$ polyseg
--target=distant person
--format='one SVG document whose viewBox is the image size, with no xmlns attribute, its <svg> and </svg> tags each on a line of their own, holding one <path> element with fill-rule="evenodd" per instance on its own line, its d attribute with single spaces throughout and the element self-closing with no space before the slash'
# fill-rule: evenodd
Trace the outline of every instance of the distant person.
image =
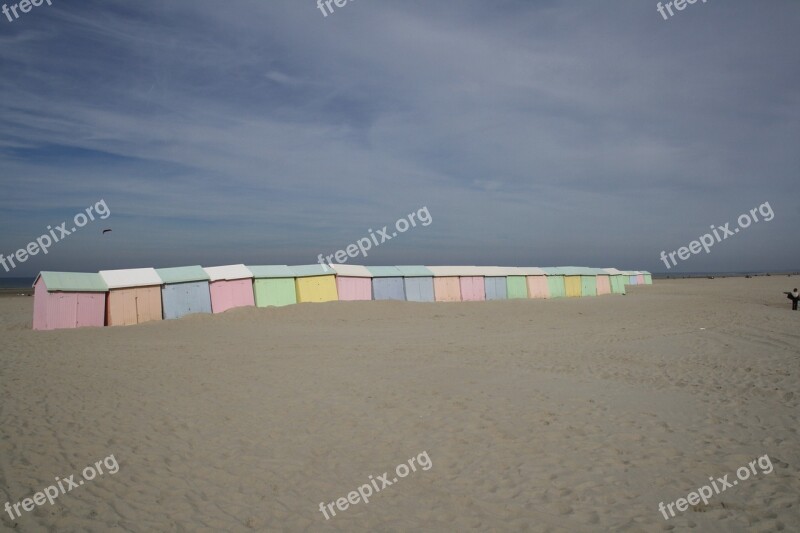
<svg viewBox="0 0 800 533">
<path fill-rule="evenodd" d="M 800 293 L 796 287 L 792 292 L 786 292 L 787 298 L 791 300 L 792 302 L 792 310 L 798 310 L 798 301 L 800 301 Z"/>
</svg>

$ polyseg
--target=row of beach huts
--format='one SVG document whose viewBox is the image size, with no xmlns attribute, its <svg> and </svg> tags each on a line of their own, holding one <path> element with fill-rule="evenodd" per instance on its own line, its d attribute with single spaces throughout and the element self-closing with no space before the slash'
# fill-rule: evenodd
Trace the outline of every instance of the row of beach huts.
<svg viewBox="0 0 800 533">
<path fill-rule="evenodd" d="M 650 272 L 574 267 L 541 268 L 457 266 L 361 266 L 345 264 L 289 266 L 284 265 L 250 266 L 240 264 L 214 267 L 192 266 L 160 269 L 146 268 L 103 271 L 92 273 L 40 272 L 34 283 L 34 303 L 33 330 L 47 330 L 95 326 L 131 325 L 156 320 L 173 319 L 195 313 L 220 313 L 233 308 L 250 306 L 263 307 L 309 302 L 378 300 L 397 300 L 419 302 L 446 302 L 591 296 L 611 294 L 625 294 L 625 285 L 653 284 Z"/>
</svg>

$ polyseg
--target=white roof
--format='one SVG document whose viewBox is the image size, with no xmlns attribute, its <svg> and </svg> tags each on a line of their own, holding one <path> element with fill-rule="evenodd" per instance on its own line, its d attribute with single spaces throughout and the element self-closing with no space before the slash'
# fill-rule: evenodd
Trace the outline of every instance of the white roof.
<svg viewBox="0 0 800 533">
<path fill-rule="evenodd" d="M 487 276 L 501 277 L 506 276 L 525 276 L 524 272 L 520 268 L 516 267 L 507 267 L 487 266 L 482 267 L 477 267 L 482 273 L 482 275 Z"/>
<path fill-rule="evenodd" d="M 536 275 L 539 276 L 543 276 L 547 275 L 543 269 L 536 267 L 523 267 L 519 269 L 525 274 L 523 275 L 532 276 Z"/>
<path fill-rule="evenodd" d="M 432 272 L 435 277 L 462 276 L 483 276 L 481 267 L 469 266 L 426 266 Z"/>
<path fill-rule="evenodd" d="M 462 268 L 462 272 L 461 276 L 484 276 L 483 271 L 483 267 L 471 266 L 465 266 L 460 268 Z"/>
<path fill-rule="evenodd" d="M 204 271 L 209 275 L 210 281 L 231 280 L 236 280 L 240 279 L 253 278 L 253 274 L 244 264 L 238 264 L 236 265 L 231 265 L 212 267 L 204 267 Z"/>
<path fill-rule="evenodd" d="M 612 275 L 621 275 L 625 274 L 621 271 L 615 268 L 607 268 L 603 269 L 607 274 Z"/>
<path fill-rule="evenodd" d="M 367 277 L 369 278 L 373 277 L 369 270 L 366 267 L 358 265 L 336 264 L 331 264 L 330 266 L 337 275 L 349 277 Z"/>
<path fill-rule="evenodd" d="M 138 269 L 130 269 L 110 270 L 100 271 L 99 273 L 109 289 L 162 285 L 162 280 L 154 268 L 140 268 Z"/>
</svg>

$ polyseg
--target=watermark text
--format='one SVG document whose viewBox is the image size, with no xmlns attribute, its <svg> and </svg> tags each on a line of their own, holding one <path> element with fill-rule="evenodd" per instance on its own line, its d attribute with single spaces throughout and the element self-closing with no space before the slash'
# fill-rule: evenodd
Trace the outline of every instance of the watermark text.
<svg viewBox="0 0 800 533">
<path fill-rule="evenodd" d="M 329 503 L 321 502 L 319 508 L 327 521 L 333 516 L 337 516 L 334 507 L 342 512 L 348 509 L 350 505 L 355 505 L 361 501 L 365 503 L 369 503 L 369 499 L 374 494 L 399 481 L 399 479 L 407 476 L 412 472 L 416 472 L 418 466 L 425 471 L 429 470 L 432 466 L 432 462 L 426 450 L 417 456 L 411 458 L 405 463 L 399 464 L 395 469 L 396 476 L 390 480 L 388 471 L 378 476 L 376 480 L 373 475 L 369 475 L 370 482 L 361 486 L 355 491 L 348 492 L 347 497 L 339 498 Z"/>
<path fill-rule="evenodd" d="M 52 506 L 56 498 L 81 486 L 87 481 L 91 481 L 98 475 L 104 475 L 103 465 L 109 474 L 116 474 L 119 470 L 119 465 L 113 454 L 93 464 L 88 466 L 80 473 L 83 479 L 75 480 L 75 474 L 63 478 L 55 477 L 56 484 L 46 487 L 43 491 L 35 493 L 31 497 L 25 498 L 13 505 L 8 502 L 5 503 L 5 512 L 10 516 L 12 520 L 21 517 L 22 511 L 30 512 L 37 506 L 41 506 L 48 502 Z"/>
<path fill-rule="evenodd" d="M 103 198 L 93 206 L 89 206 L 85 211 L 85 214 L 81 212 L 75 215 L 73 219 L 74 226 L 69 231 L 67 228 L 67 222 L 63 222 L 54 229 L 50 225 L 46 226 L 50 233 L 43 234 L 34 241 L 28 243 L 26 247 L 20 249 L 7 257 L 0 253 L 0 265 L 8 272 L 16 267 L 18 263 L 23 263 L 27 261 L 29 257 L 37 255 L 40 251 L 46 255 L 51 246 L 88 224 L 89 221 L 95 221 L 94 210 L 101 220 L 109 217 L 111 213 Z M 60 235 L 55 235 L 57 230 Z"/>
<path fill-rule="evenodd" d="M 754 222 L 759 222 L 758 215 L 760 213 L 766 223 L 774 218 L 774 212 L 769 203 L 765 202 L 756 208 L 751 209 L 749 213 L 744 213 L 738 217 L 737 222 L 739 226 L 733 229 L 729 228 L 731 223 L 727 223 L 722 226 L 717 226 L 711 225 L 712 233 L 707 233 L 703 235 L 697 240 L 691 241 L 688 246 L 682 247 L 675 251 L 670 252 L 662 251 L 660 257 L 668 269 L 678 264 L 675 258 L 676 254 L 680 260 L 688 260 L 691 254 L 698 254 L 703 248 L 706 253 L 710 253 L 710 247 L 740 232 L 741 229 L 746 229 Z"/>
</svg>

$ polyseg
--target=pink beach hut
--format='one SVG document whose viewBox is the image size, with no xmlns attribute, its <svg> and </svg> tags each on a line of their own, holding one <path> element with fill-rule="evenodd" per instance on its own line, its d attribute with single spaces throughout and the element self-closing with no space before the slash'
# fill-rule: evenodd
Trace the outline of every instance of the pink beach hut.
<svg viewBox="0 0 800 533">
<path fill-rule="evenodd" d="M 210 278 L 209 286 L 213 313 L 220 313 L 233 308 L 255 306 L 253 283 L 253 273 L 243 264 L 203 268 Z"/>
<path fill-rule="evenodd" d="M 636 271 L 636 277 L 637 285 L 642 285 L 646 284 L 645 275 L 642 273 L 644 272 Z"/>
<path fill-rule="evenodd" d="M 372 275 L 366 267 L 357 265 L 333 264 L 327 267 L 332 268 L 336 275 L 336 284 L 338 295 L 340 301 L 367 301 L 372 300 Z"/>
<path fill-rule="evenodd" d="M 525 276 L 527 285 L 529 298 L 534 299 L 544 299 L 551 297 L 546 273 L 543 269 L 535 267 L 524 267 L 520 269 Z"/>
<path fill-rule="evenodd" d="M 33 330 L 44 330 L 67 329 L 82 327 L 103 327 L 105 322 L 105 304 L 107 285 L 99 274 L 93 273 L 40 272 L 34 283 Z"/>
<path fill-rule="evenodd" d="M 483 272 L 479 267 L 471 266 L 460 267 L 460 272 L 459 279 L 462 301 L 485 301 L 485 282 Z"/>
<path fill-rule="evenodd" d="M 611 280 L 608 272 L 604 269 L 599 269 L 595 268 L 594 270 L 596 274 L 596 291 L 597 295 L 607 295 L 612 293 Z"/>
</svg>

